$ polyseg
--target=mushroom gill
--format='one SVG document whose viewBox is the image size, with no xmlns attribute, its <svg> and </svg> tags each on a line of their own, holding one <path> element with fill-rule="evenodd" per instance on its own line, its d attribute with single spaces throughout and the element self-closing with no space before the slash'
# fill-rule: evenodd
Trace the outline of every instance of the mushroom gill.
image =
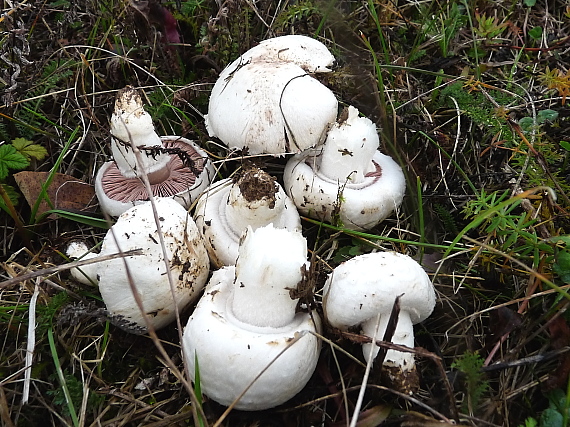
<svg viewBox="0 0 570 427">
<path fill-rule="evenodd" d="M 166 166 L 166 171 L 157 171 L 152 178 L 149 176 L 153 196 L 160 197 L 169 197 L 187 190 L 196 182 L 196 175 L 192 172 L 191 168 L 186 165 L 179 156 L 174 154 L 170 156 L 170 159 Z M 114 200 L 125 202 L 130 202 L 140 200 L 148 200 L 149 196 L 145 187 L 139 178 L 127 178 L 123 176 L 116 165 L 112 164 L 104 173 L 101 181 L 104 190 L 108 197 Z M 165 148 L 177 148 L 186 152 L 194 163 L 194 169 L 200 172 L 204 169 L 204 160 L 201 154 L 196 151 L 187 143 L 172 140 L 164 142 Z"/>
</svg>

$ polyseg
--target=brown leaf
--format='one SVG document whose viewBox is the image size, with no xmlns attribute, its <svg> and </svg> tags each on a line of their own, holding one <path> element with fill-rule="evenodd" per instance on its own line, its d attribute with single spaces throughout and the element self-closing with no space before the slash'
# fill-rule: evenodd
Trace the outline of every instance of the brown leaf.
<svg viewBox="0 0 570 427">
<path fill-rule="evenodd" d="M 93 212 L 96 204 L 96 200 L 93 186 L 82 181 L 72 176 L 56 173 L 47 189 L 47 194 L 56 209 L 78 212 Z M 16 182 L 29 205 L 33 207 L 40 195 L 42 190 L 42 184 L 46 182 L 50 172 L 43 172 L 23 171 L 14 175 Z M 44 199 L 40 205 L 37 214 L 38 216 L 52 208 Z"/>
<path fill-rule="evenodd" d="M 554 319 L 550 321 L 548 328 L 550 333 L 551 347 L 555 349 L 559 349 L 564 347 L 570 345 L 570 328 L 563 316 L 559 316 Z"/>
<path fill-rule="evenodd" d="M 559 356 L 559 362 L 557 368 L 551 373 L 546 381 L 542 385 L 543 392 L 563 387 L 567 382 L 570 371 L 570 354 L 566 353 Z M 561 316 L 559 316 L 550 321 L 548 328 L 550 333 L 551 347 L 555 349 L 559 349 L 569 345 L 570 343 L 570 328 L 565 319 Z"/>
<path fill-rule="evenodd" d="M 522 322 L 520 314 L 506 307 L 500 307 L 492 312 L 491 313 L 491 319 L 490 328 L 495 339 L 499 339 L 502 335 L 508 334 L 520 326 Z"/>
<path fill-rule="evenodd" d="M 386 405 L 377 405 L 360 413 L 358 418 L 357 427 L 374 427 L 379 425 L 383 423 L 389 416 L 393 407 Z"/>
</svg>

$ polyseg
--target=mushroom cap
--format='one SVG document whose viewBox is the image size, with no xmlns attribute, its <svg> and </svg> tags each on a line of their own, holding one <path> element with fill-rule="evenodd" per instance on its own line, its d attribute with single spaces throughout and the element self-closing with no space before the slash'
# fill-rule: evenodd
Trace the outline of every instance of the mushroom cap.
<svg viewBox="0 0 570 427">
<path fill-rule="evenodd" d="M 192 141 L 185 138 L 174 136 L 161 136 L 164 147 L 171 149 L 177 149 L 187 154 L 193 163 L 195 169 L 201 172 L 197 177 L 190 167 L 189 168 L 177 154 L 166 154 L 169 159 L 165 169 L 165 173 L 161 178 L 150 183 L 154 197 L 171 197 L 184 207 L 189 208 L 192 203 L 210 184 L 215 174 L 213 165 L 206 152 L 199 147 Z M 142 181 L 139 177 L 128 178 L 123 175 L 115 162 L 106 162 L 98 171 L 95 181 L 95 189 L 102 211 L 111 216 L 118 216 L 133 206 L 148 201 L 149 197 Z"/>
<path fill-rule="evenodd" d="M 294 204 L 274 178 L 261 170 L 254 168 L 247 171 L 235 183 L 230 179 L 221 180 L 209 187 L 198 200 L 194 217 L 197 225 L 204 238 L 212 264 L 219 267 L 223 265 L 234 265 L 237 260 L 240 237 L 249 224 L 254 230 L 270 223 L 275 227 L 301 231 L 300 216 Z"/>
<path fill-rule="evenodd" d="M 146 328 L 143 316 L 133 296 L 129 282 L 125 260 L 134 284 L 143 302 L 144 310 L 150 317 L 155 328 L 161 328 L 175 319 L 174 303 L 181 309 L 195 299 L 205 284 L 209 273 L 209 260 L 203 241 L 193 220 L 182 206 L 170 198 L 156 198 L 155 203 L 166 248 L 166 255 L 170 265 L 175 291 L 174 300 L 172 295 L 153 211 L 150 202 L 135 206 L 121 215 L 103 240 L 101 255 L 112 254 L 133 249 L 141 248 L 144 255 L 112 259 L 95 264 L 98 268 L 99 289 L 107 308 L 112 314 L 119 315 Z"/>
<path fill-rule="evenodd" d="M 72 277 L 79 282 L 87 285 L 91 285 L 97 282 L 97 271 L 98 267 L 96 263 L 85 265 L 79 268 L 71 268 L 70 271 Z M 66 247 L 66 255 L 70 258 L 80 258 L 84 260 L 96 258 L 98 254 L 90 252 L 88 246 L 82 241 L 73 241 Z"/>
<path fill-rule="evenodd" d="M 357 256 L 337 266 L 329 276 L 325 284 L 323 292 L 323 306 L 325 315 L 331 325 L 344 330 L 350 327 L 359 325 L 363 322 L 376 316 L 380 313 L 390 315 L 396 297 L 404 294 L 400 299 L 400 311 L 407 311 L 413 324 L 423 321 L 432 313 L 435 305 L 435 291 L 429 277 L 420 264 L 407 255 L 391 252 L 377 252 Z"/>
<path fill-rule="evenodd" d="M 340 182 L 326 177 L 318 171 L 319 157 L 322 151 L 318 148 L 305 151 L 294 156 L 287 162 L 283 175 L 285 191 L 295 204 L 301 213 L 326 222 L 331 222 L 333 213 L 338 214 L 340 220 L 346 229 L 363 230 L 371 229 L 389 216 L 402 202 L 405 191 L 405 178 L 401 168 L 392 158 L 376 150 L 371 163 L 374 171 L 366 174 L 363 181 L 359 183 L 353 183 L 349 181 Z"/>
<path fill-rule="evenodd" d="M 238 321 L 233 314 L 230 302 L 234 284 L 235 266 L 223 268 L 213 273 L 204 295 L 200 300 L 184 331 L 182 343 L 186 362 L 191 379 L 195 381 L 195 354 L 198 360 L 202 391 L 212 399 L 228 407 L 246 388 L 264 368 L 273 363 L 253 384 L 236 405 L 236 409 L 252 411 L 262 410 L 282 404 L 302 390 L 311 377 L 316 367 L 320 350 L 320 341 L 313 335 L 302 331 L 320 331 L 320 320 L 315 312 L 311 315 L 307 313 L 296 313 L 293 322 L 284 327 L 278 328 L 257 327 Z M 297 341 L 279 355 L 297 336 Z"/>
<path fill-rule="evenodd" d="M 209 111 L 205 118 L 209 135 L 217 137 L 230 148 L 248 150 L 249 154 L 265 154 L 282 155 L 288 152 L 297 152 L 315 145 L 322 140 L 329 125 L 335 122 L 338 102 L 331 91 L 297 65 L 283 62 L 252 62 L 241 67 L 227 78 L 219 78 L 213 88 L 209 103 Z"/>
<path fill-rule="evenodd" d="M 261 61 L 268 62 L 289 62 L 297 65 L 307 72 L 312 73 L 330 72 L 335 59 L 326 46 L 319 41 L 310 37 L 302 35 L 286 35 L 268 39 L 263 41 L 258 45 L 248 50 L 223 70 L 219 78 L 225 79 L 242 66 L 248 63 Z"/>
</svg>

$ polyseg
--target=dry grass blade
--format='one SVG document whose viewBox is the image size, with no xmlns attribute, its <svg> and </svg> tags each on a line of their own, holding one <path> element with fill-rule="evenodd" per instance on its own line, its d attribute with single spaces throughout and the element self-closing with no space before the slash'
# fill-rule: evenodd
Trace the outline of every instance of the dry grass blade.
<svg viewBox="0 0 570 427">
<path fill-rule="evenodd" d="M 105 255 L 94 259 L 80 260 L 67 263 L 67 264 L 56 266 L 22 274 L 0 283 L 0 289 L 12 286 L 22 282 L 44 276 L 50 276 L 60 272 L 79 267 L 92 264 L 106 260 L 131 256 L 142 255 L 142 250 L 137 249 L 114 254 Z"/>
</svg>

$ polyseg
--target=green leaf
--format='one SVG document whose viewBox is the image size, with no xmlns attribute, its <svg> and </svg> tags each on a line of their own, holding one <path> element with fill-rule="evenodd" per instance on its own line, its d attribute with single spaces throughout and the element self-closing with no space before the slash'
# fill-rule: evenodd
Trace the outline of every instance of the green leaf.
<svg viewBox="0 0 570 427">
<path fill-rule="evenodd" d="M 563 427 L 563 415 L 555 409 L 551 408 L 547 408 L 541 415 L 540 420 L 540 427 Z"/>
<path fill-rule="evenodd" d="M 570 252 L 563 250 L 558 252 L 556 256 L 556 261 L 552 267 L 554 272 L 559 275 L 561 280 L 566 283 L 570 283 Z"/>
<path fill-rule="evenodd" d="M 563 235 L 559 236 L 555 236 L 544 240 L 546 242 L 550 242 L 556 244 L 556 245 L 560 245 L 564 244 L 565 245 L 570 246 L 570 235 Z"/>
<path fill-rule="evenodd" d="M 543 34 L 543 28 L 538 26 L 537 26 L 528 31 L 529 36 L 533 39 L 536 40 L 540 40 Z"/>
<path fill-rule="evenodd" d="M 45 211 L 44 215 L 56 214 L 62 217 L 75 222 L 87 225 L 94 227 L 106 229 L 110 228 L 111 224 L 110 224 L 104 219 L 89 216 L 80 214 L 73 212 L 56 209 Z"/>
<path fill-rule="evenodd" d="M 548 121 L 552 122 L 558 118 L 559 114 L 558 112 L 550 109 L 546 109 L 538 112 L 537 117 L 537 121 L 540 123 L 545 123 L 543 122 Z"/>
<path fill-rule="evenodd" d="M 33 158 L 37 160 L 43 160 L 48 154 L 47 150 L 44 147 L 24 138 L 17 138 L 12 141 L 12 144 L 17 151 L 28 159 Z"/>
<path fill-rule="evenodd" d="M 12 186 L 0 183 L 0 186 L 2 186 L 7 195 L 14 206 L 17 206 L 20 195 Z M 0 196 L 0 209 L 2 209 L 9 213 L 8 209 L 3 199 Z"/>
<path fill-rule="evenodd" d="M 524 132 L 527 132 L 531 131 L 534 123 L 534 120 L 530 117 L 522 117 L 518 122 L 521 128 Z"/>
<path fill-rule="evenodd" d="M 8 175 L 9 169 L 14 169 L 19 170 L 23 169 L 29 165 L 29 161 L 25 156 L 20 154 L 12 145 L 7 144 L 0 146 L 0 180 L 5 179 Z"/>
<path fill-rule="evenodd" d="M 518 426 L 521 427 L 537 427 L 538 425 L 538 424 L 537 420 L 531 417 L 530 417 L 526 419 L 525 422 L 524 426 Z"/>
<path fill-rule="evenodd" d="M 563 141 L 558 142 L 560 143 L 558 144 L 563 148 L 568 151 L 570 151 L 570 142 L 561 140 Z"/>
<path fill-rule="evenodd" d="M 536 0 L 524 0 L 524 2 L 525 6 L 530 7 L 531 7 L 535 6 L 536 2 Z"/>
</svg>

